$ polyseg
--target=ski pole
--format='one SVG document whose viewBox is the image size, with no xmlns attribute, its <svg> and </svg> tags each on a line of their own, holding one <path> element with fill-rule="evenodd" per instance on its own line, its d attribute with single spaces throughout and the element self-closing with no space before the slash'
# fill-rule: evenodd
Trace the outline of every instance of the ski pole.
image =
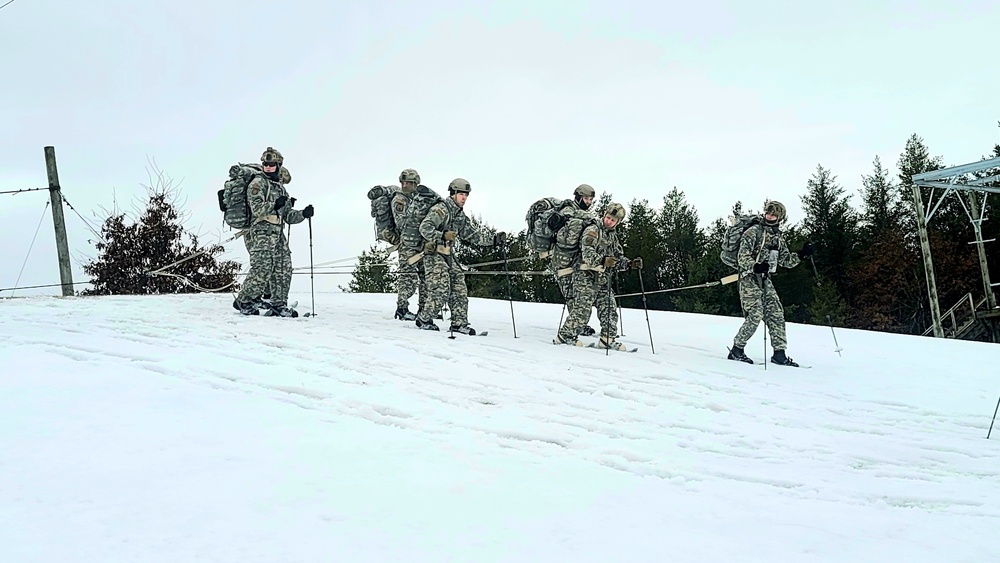
<svg viewBox="0 0 1000 563">
<path fill-rule="evenodd" d="M 515 339 L 517 338 L 516 329 L 516 325 L 513 306 L 511 286 L 511 276 L 506 276 L 508 300 L 510 305 L 512 324 L 513 334 Z M 507 258 L 508 254 L 508 250 L 505 245 L 502 246 L 504 270 L 508 272 L 508 263 Z"/>
<path fill-rule="evenodd" d="M 453 295 L 454 273 L 447 259 L 442 258 L 443 263 L 444 262 L 448 272 L 449 284 L 449 291 L 447 303 L 449 310 L 449 320 L 450 328 L 449 326 L 450 335 L 448 338 L 453 340 L 455 339 L 454 332 L 454 320 L 453 316 L 454 312 L 452 303 Z M 447 241 L 446 245 L 450 250 L 452 246 L 451 241 Z M 449 252 L 448 256 L 453 258 L 453 255 Z"/>
<path fill-rule="evenodd" d="M 653 342 L 649 317 L 647 303 L 644 290 L 644 284 L 641 272 L 641 269 L 637 270 L 640 286 L 640 290 L 643 292 L 642 297 L 643 306 L 647 322 L 647 326 L 649 334 L 651 349 L 653 354 L 655 355 L 655 348 Z"/>
<path fill-rule="evenodd" d="M 313 235 L 311 223 L 311 216 L 308 219 L 309 240 L 310 256 L 310 275 L 311 297 L 311 316 L 315 317 L 315 299 L 314 284 L 313 239 Z"/>
<path fill-rule="evenodd" d="M 988 432 L 987 439 L 989 439 L 995 419 L 997 415 L 997 411 L 1000 410 L 1000 397 L 998 397 L 997 408 L 996 406 L 995 410 L 991 424 Z"/>
<path fill-rule="evenodd" d="M 610 274 L 606 274 L 607 278 L 607 291 L 609 310 L 608 308 L 609 314 L 614 311 L 615 305 L 612 295 L 612 277 Z M 610 343 L 607 339 L 609 335 L 609 331 L 605 331 L 603 322 L 600 318 L 602 329 L 602 335 L 604 336 L 606 348 L 606 358 L 609 354 L 610 350 Z M 608 330 L 615 327 L 611 326 Z"/>
<path fill-rule="evenodd" d="M 617 302 L 618 305 L 619 325 L 619 336 L 623 337 L 625 336 L 624 331 L 623 321 L 622 308 L 620 301 Z M 615 273 L 615 291 L 620 290 L 620 285 L 618 281 L 617 274 L 617 270 Z"/>
<path fill-rule="evenodd" d="M 833 327 L 831 315 L 827 315 L 828 322 L 835 342 L 835 350 L 838 354 L 838 355 L 842 357 L 841 353 L 842 349 L 839 345 Z"/>
<path fill-rule="evenodd" d="M 763 341 L 763 360 L 765 367 L 765 371 L 767 371 L 767 356 L 766 352 L 767 346 L 767 324 L 765 320 L 764 324 Z"/>
<path fill-rule="evenodd" d="M 768 365 L 766 349 L 767 351 L 767 321 L 762 319 L 764 324 L 763 339 L 763 360 L 765 368 L 767 372 L 767 363 Z M 762 292 L 761 302 L 762 310 L 764 309 L 766 294 L 766 281 L 768 277 L 768 273 L 764 273 L 761 280 L 762 289 L 765 289 Z"/>
<path fill-rule="evenodd" d="M 720 279 L 700 284 L 676 288 L 671 288 L 645 292 L 646 295 L 680 291 L 685 290 L 710 287 L 714 286 L 730 284 L 739 281 L 740 274 L 733 274 Z M 642 292 L 633 293 L 618 295 L 617 298 L 640 296 Z"/>
<path fill-rule="evenodd" d="M 813 268 L 817 286 L 821 286 L 821 281 L 815 263 L 814 259 L 812 255 L 809 256 Z"/>
<path fill-rule="evenodd" d="M 568 302 L 569 300 L 568 291 L 564 291 L 562 286 L 559 282 L 558 276 L 554 272 L 553 277 L 559 290 L 564 302 L 560 315 L 559 323 L 557 327 L 557 333 L 561 329 L 563 321 L 563 317 L 567 310 Z M 572 285 L 570 289 L 572 289 Z"/>
</svg>

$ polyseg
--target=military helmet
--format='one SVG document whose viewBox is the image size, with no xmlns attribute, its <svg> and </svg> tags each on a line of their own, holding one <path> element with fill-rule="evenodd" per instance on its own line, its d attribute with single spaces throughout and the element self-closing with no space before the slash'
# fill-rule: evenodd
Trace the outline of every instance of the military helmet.
<svg viewBox="0 0 1000 563">
<path fill-rule="evenodd" d="M 412 182 L 417 185 L 419 185 L 421 180 L 419 173 L 415 170 L 411 168 L 407 168 L 402 171 L 399 176 L 399 181 L 401 185 L 405 182 Z"/>
<path fill-rule="evenodd" d="M 470 183 L 466 180 L 462 178 L 456 178 L 450 182 L 448 188 L 451 195 L 458 193 L 465 193 L 467 194 L 471 192 L 471 187 Z"/>
<path fill-rule="evenodd" d="M 581 209 L 587 210 L 591 205 L 583 201 L 586 197 L 593 198 L 597 195 L 595 191 L 589 184 L 580 184 L 574 191 L 574 200 Z"/>
<path fill-rule="evenodd" d="M 774 200 L 766 200 L 763 211 L 764 215 L 771 214 L 777 218 L 772 222 L 768 222 L 765 216 L 765 223 L 773 225 L 779 224 L 785 220 L 787 216 L 786 207 L 781 203 Z"/>
<path fill-rule="evenodd" d="M 620 204 L 616 203 L 610 203 L 606 209 L 604 215 L 609 216 L 615 219 L 619 222 L 623 221 L 625 217 L 625 211 L 624 207 Z"/>
<path fill-rule="evenodd" d="M 270 162 L 276 162 L 280 167 L 283 163 L 283 157 L 280 152 L 272 147 L 267 147 L 265 151 L 261 154 L 261 163 Z"/>
</svg>

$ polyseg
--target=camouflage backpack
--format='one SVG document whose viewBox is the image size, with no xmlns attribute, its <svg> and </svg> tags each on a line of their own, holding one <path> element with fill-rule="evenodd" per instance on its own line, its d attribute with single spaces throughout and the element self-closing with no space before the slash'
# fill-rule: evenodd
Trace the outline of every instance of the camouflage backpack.
<svg viewBox="0 0 1000 563">
<path fill-rule="evenodd" d="M 432 207 L 445 200 L 433 190 L 423 185 L 419 185 L 417 189 L 412 195 L 407 208 L 404 214 L 405 224 L 398 226 L 400 231 L 401 243 L 405 248 L 416 248 L 424 243 L 419 231 L 420 224 L 427 215 Z"/>
<path fill-rule="evenodd" d="M 525 217 L 527 225 L 527 243 L 530 250 L 539 253 L 545 253 L 551 250 L 556 242 L 556 233 L 549 228 L 548 223 L 549 217 L 556 212 L 564 200 L 552 197 L 547 197 L 538 200 L 530 206 Z"/>
<path fill-rule="evenodd" d="M 381 240 L 393 245 L 399 244 L 403 235 L 402 225 L 397 225 L 391 207 L 394 196 L 402 190 L 399 186 L 375 186 L 367 193 L 371 203 L 371 215 L 374 219 L 374 224 L 376 240 Z M 414 224 L 414 231 L 433 206 L 443 200 L 438 194 L 426 186 L 420 185 L 410 198 L 405 214 L 406 222 Z"/>
<path fill-rule="evenodd" d="M 257 163 L 246 164 L 238 163 L 229 168 L 229 179 L 224 183 L 224 188 L 218 191 L 219 209 L 224 213 L 224 222 L 234 229 L 242 229 L 251 226 L 253 219 L 247 198 L 247 189 L 251 181 L 258 175 L 263 175 L 261 164 Z M 290 174 L 286 168 L 281 165 L 280 170 L 280 179 L 282 184 L 288 184 L 291 180 Z"/>
<path fill-rule="evenodd" d="M 391 204 L 394 197 L 401 189 L 397 186 L 374 186 L 367 194 L 371 204 L 371 215 L 374 219 L 374 224 L 376 240 L 382 240 L 394 245 L 399 242 L 400 232 L 392 213 Z"/>
<path fill-rule="evenodd" d="M 601 220 L 591 212 L 572 208 L 562 214 L 568 219 L 566 223 L 555 235 L 555 243 L 553 249 L 553 265 L 558 268 L 570 267 L 579 260 L 581 251 L 580 242 L 583 231 L 592 225 L 600 228 L 602 224 Z"/>
<path fill-rule="evenodd" d="M 733 216 L 729 216 L 730 225 L 727 229 L 724 236 L 720 256 L 721 261 L 725 264 L 735 269 L 739 270 L 738 257 L 740 242 L 745 231 L 750 228 L 761 223 L 759 215 L 751 214 L 745 214 L 737 217 Z"/>
</svg>

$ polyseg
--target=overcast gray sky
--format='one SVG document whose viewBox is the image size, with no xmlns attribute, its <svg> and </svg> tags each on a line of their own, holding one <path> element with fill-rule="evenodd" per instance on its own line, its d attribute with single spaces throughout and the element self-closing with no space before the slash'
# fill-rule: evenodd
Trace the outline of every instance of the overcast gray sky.
<svg viewBox="0 0 1000 563">
<path fill-rule="evenodd" d="M 88 220 L 117 199 L 125 208 L 142 195 L 150 158 L 180 186 L 190 229 L 208 237 L 228 236 L 215 201 L 231 163 L 256 160 L 268 144 L 283 151 L 299 206 L 314 203 L 314 255 L 317 263 L 356 255 L 374 242 L 366 192 L 374 184 L 394 183 L 401 168 L 417 168 L 425 184 L 442 192 L 456 175 L 468 179 L 474 188 L 466 209 L 505 231 L 521 230 L 526 206 L 542 195 L 566 195 L 583 181 L 627 204 L 635 197 L 657 204 L 673 185 L 684 191 L 705 224 L 725 215 L 736 199 L 755 207 L 768 197 L 786 202 L 793 222 L 801 220 L 800 196 L 818 163 L 831 169 L 848 192 L 855 193 L 877 154 L 892 171 L 907 138 L 917 132 L 949 166 L 979 160 L 1000 140 L 1000 77 L 987 63 L 995 52 L 1000 4 L 990 1 L 666 1 L 342 2 L 233 0 L 148 2 L 132 0 L 19 0 L 0 10 L 0 190 L 46 186 L 43 146 L 55 145 L 64 194 Z M 0 196 L 0 288 L 13 285 L 43 211 L 47 193 Z M 51 215 L 47 212 L 19 285 L 58 283 Z M 67 217 L 75 280 L 85 279 L 79 262 L 96 254 L 83 223 L 70 211 Z M 295 266 L 309 265 L 306 224 L 292 230 Z M 226 256 L 246 262 L 245 248 L 230 243 Z M 317 281 L 318 290 L 348 281 L 330 277 Z M 308 276 L 296 276 L 292 291 L 308 289 Z"/>
</svg>

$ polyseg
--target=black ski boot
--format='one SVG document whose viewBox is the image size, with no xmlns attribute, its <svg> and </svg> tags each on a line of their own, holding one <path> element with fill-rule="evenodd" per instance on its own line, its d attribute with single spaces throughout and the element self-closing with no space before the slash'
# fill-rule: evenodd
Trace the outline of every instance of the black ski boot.
<svg viewBox="0 0 1000 563">
<path fill-rule="evenodd" d="M 729 360 L 734 360 L 743 362 L 751 364 L 754 364 L 754 361 L 746 355 L 743 348 L 734 346 L 729 352 L 728 357 Z"/>
<path fill-rule="evenodd" d="M 793 367 L 799 367 L 799 364 L 794 361 L 786 355 L 784 350 L 775 350 L 773 355 L 771 358 L 771 362 L 780 365 L 788 366 Z"/>
<path fill-rule="evenodd" d="M 297 302 L 291 305 L 284 303 L 264 300 L 263 303 L 265 307 L 263 315 L 266 316 L 296 318 L 300 315 L 294 308 L 297 304 Z"/>
<path fill-rule="evenodd" d="M 423 330 L 438 331 L 440 330 L 438 326 L 432 321 L 428 321 L 424 322 L 419 317 L 415 319 L 415 323 L 418 328 Z"/>
<path fill-rule="evenodd" d="M 476 331 L 472 327 L 467 324 L 462 325 L 451 325 L 450 331 L 468 335 L 471 336 L 476 336 Z"/>
<path fill-rule="evenodd" d="M 595 329 L 588 325 L 587 325 L 582 328 L 580 335 L 585 336 L 594 336 L 596 333 Z"/>
<path fill-rule="evenodd" d="M 243 315 L 259 315 L 259 302 L 255 301 L 245 302 L 241 302 L 235 299 L 232 306 Z"/>
<path fill-rule="evenodd" d="M 401 307 L 396 310 L 394 317 L 399 320 L 406 321 L 412 321 L 416 320 L 417 316 L 413 313 L 409 311 L 407 307 Z"/>
</svg>

